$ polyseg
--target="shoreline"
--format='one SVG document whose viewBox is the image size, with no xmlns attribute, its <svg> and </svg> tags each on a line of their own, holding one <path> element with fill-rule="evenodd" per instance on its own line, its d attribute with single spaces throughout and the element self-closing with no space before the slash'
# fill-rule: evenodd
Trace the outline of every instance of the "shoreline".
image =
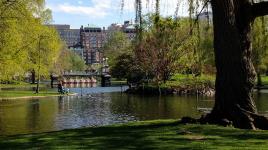
<svg viewBox="0 0 268 150">
<path fill-rule="evenodd" d="M 54 95 L 40 96 L 28 96 L 14 97 L 9 97 L 3 98 L 5 97 L 0 97 L 0 100 L 10 100 L 25 99 L 30 99 L 39 98 L 54 97 L 69 96 L 75 96 L 79 93 L 70 93 L 72 94 L 58 95 Z"/>
<path fill-rule="evenodd" d="M 215 96 L 215 89 L 210 87 L 200 87 L 198 88 L 190 86 L 184 87 L 176 86 L 178 87 L 163 87 L 165 88 L 160 87 L 161 93 L 161 95 L 176 95 L 180 96 L 187 95 L 198 95 L 196 94 L 203 96 L 211 97 Z M 154 86 L 149 86 L 141 87 L 142 86 L 130 89 L 127 90 L 126 93 L 131 94 L 140 94 L 155 95 L 159 95 L 159 91 L 158 87 Z"/>
</svg>

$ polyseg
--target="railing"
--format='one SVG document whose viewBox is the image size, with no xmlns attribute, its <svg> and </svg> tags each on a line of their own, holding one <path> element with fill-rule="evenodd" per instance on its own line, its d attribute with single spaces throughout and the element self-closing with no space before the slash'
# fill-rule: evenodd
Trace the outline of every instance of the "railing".
<svg viewBox="0 0 268 150">
<path fill-rule="evenodd" d="M 84 72 L 80 71 L 82 72 L 76 71 L 72 71 L 74 72 L 64 72 L 64 74 L 62 75 L 67 76 L 97 76 L 100 74 L 97 72 L 93 72 L 95 73 L 89 72 Z"/>
</svg>

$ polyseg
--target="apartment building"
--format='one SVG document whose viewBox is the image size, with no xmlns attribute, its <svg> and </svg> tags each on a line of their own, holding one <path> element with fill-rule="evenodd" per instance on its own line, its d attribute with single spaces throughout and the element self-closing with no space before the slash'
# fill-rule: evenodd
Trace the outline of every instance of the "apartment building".
<svg viewBox="0 0 268 150">
<path fill-rule="evenodd" d="M 92 64 L 101 63 L 103 58 L 103 52 L 101 51 L 104 44 L 107 39 L 107 34 L 104 28 L 93 26 L 82 27 L 80 29 L 80 35 L 81 43 L 84 48 L 84 53 L 83 53 L 86 64 Z"/>
<path fill-rule="evenodd" d="M 72 29 L 71 30 L 70 25 L 62 25 L 58 24 L 54 24 L 52 25 L 47 25 L 53 27 L 58 31 L 58 32 L 62 40 L 65 41 L 67 46 L 70 47 L 74 46 L 75 45 L 80 42 L 80 30 L 78 29 Z"/>
</svg>

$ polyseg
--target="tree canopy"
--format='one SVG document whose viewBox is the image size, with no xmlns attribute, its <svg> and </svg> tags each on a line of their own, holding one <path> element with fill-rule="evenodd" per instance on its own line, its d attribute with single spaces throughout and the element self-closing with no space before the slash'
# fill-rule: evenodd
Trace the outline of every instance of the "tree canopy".
<svg viewBox="0 0 268 150">
<path fill-rule="evenodd" d="M 232 124 L 236 127 L 240 128 L 253 129 L 257 128 L 262 129 L 268 129 L 268 119 L 263 116 L 257 114 L 257 110 L 253 98 L 253 89 L 255 84 L 256 74 L 253 64 L 252 58 L 256 60 L 255 64 L 256 68 L 260 68 L 263 60 L 258 57 L 265 54 L 266 48 L 259 49 L 255 46 L 255 57 L 252 57 L 253 50 L 252 49 L 252 25 L 257 18 L 268 15 L 268 1 L 236 0 L 210 0 L 205 1 L 199 0 L 188 0 L 189 10 L 189 17 L 191 21 L 194 16 L 198 18 L 200 14 L 198 10 L 201 9 L 201 12 L 207 7 L 210 1 L 213 14 L 214 53 L 215 55 L 216 77 L 216 85 L 215 106 L 210 113 L 198 120 L 202 123 L 223 124 Z M 140 40 L 143 38 L 142 29 L 143 22 L 142 17 L 142 0 L 135 0 L 136 12 L 136 22 L 139 24 L 138 28 Z M 155 0 L 155 11 L 156 17 L 155 22 L 159 22 L 159 4 L 160 0 Z M 199 25 L 198 21 L 190 22 L 190 27 L 189 34 L 193 36 L 193 30 L 194 26 Z M 263 39 L 266 43 L 265 33 L 264 36 L 255 37 L 255 44 L 263 43 Z M 255 26 L 255 34 L 260 35 L 258 28 L 258 23 Z M 178 11 L 177 7 L 176 14 Z"/>
<path fill-rule="evenodd" d="M 0 78 L 1 82 L 5 81 L 9 81 L 16 78 L 24 77 L 25 73 L 33 70 L 37 70 L 39 65 L 42 76 L 48 74 L 56 59 L 59 54 L 60 46 L 61 48 L 60 39 L 57 32 L 53 29 L 44 25 L 52 21 L 51 10 L 45 8 L 45 0 L 1 0 L 0 5 L 0 27 L 1 25 L 0 32 Z"/>
</svg>

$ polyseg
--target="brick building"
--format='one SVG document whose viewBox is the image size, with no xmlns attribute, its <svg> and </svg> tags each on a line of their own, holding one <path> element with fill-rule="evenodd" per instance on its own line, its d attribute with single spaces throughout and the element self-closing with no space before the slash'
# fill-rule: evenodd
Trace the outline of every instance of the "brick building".
<svg viewBox="0 0 268 150">
<path fill-rule="evenodd" d="M 130 40 L 134 40 L 136 36 L 136 29 L 135 24 L 133 24 L 129 21 L 125 21 L 123 25 L 121 24 L 115 24 L 117 23 L 112 24 L 109 26 L 107 32 L 109 37 L 109 33 L 115 32 L 116 31 L 120 31 L 125 33 Z"/>
<path fill-rule="evenodd" d="M 102 30 L 102 28 L 93 26 L 83 27 L 83 25 L 80 29 L 80 35 L 81 43 L 84 48 L 84 59 L 87 65 L 88 64 L 93 64 L 100 63 L 102 62 L 103 54 L 101 51 L 101 49 L 106 41 L 107 37 L 107 34 L 104 27 Z"/>
<path fill-rule="evenodd" d="M 123 25 L 119 24 L 112 24 L 108 27 L 107 31 L 103 26 L 103 28 L 94 26 L 90 26 L 84 27 L 82 25 L 80 29 L 70 29 L 70 25 L 48 25 L 54 27 L 58 32 L 62 40 L 65 41 L 69 49 L 75 52 L 84 59 L 86 64 L 88 65 L 102 63 L 103 59 L 103 55 L 102 48 L 107 40 L 111 33 L 117 31 L 121 31 L 125 33 L 130 40 L 134 39 L 136 35 L 136 32 L 135 25 L 129 22 L 130 21 L 125 21 Z"/>
</svg>

